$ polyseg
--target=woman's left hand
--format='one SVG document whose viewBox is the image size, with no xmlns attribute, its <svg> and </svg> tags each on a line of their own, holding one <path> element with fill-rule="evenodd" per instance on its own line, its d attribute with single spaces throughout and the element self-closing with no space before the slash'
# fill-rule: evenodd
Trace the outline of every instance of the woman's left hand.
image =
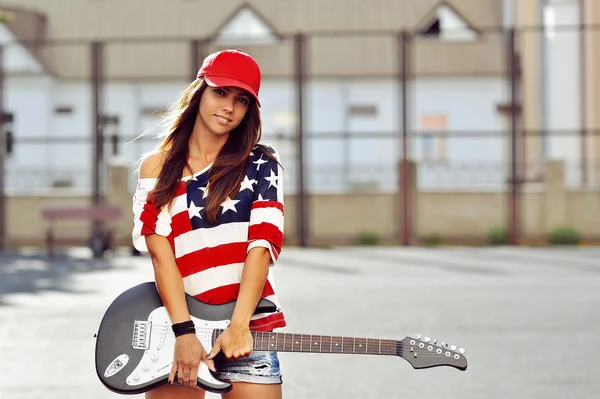
<svg viewBox="0 0 600 399">
<path fill-rule="evenodd" d="M 238 326 L 230 325 L 217 339 L 209 354 L 208 359 L 212 359 L 217 355 L 220 350 L 222 350 L 226 358 L 236 358 L 249 356 L 253 349 L 253 339 L 248 326 Z"/>
</svg>

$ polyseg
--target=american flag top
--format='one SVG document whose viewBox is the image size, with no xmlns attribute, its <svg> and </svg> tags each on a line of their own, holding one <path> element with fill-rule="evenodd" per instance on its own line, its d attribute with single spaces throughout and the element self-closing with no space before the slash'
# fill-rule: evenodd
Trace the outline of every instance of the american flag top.
<svg viewBox="0 0 600 399">
<path fill-rule="evenodd" d="M 157 179 L 140 178 L 133 200 L 134 219 L 133 244 L 140 251 L 147 251 L 144 236 L 148 234 L 158 234 L 168 238 L 174 251 L 178 267 L 183 278 L 185 293 L 207 304 L 221 304 L 237 300 L 243 267 L 248 251 L 255 247 L 265 247 L 270 251 L 272 266 L 276 265 L 283 242 L 284 221 L 283 168 L 256 147 L 250 155 L 247 173 L 235 198 L 227 198 L 221 205 L 217 221 L 214 225 L 206 221 L 205 206 L 210 190 L 208 182 L 210 164 L 204 169 L 182 179 L 171 207 L 156 208 L 149 199 L 148 193 L 155 187 Z M 250 327 L 256 330 L 268 331 L 286 325 L 285 318 L 275 291 L 273 270 L 271 266 L 261 297 L 274 303 L 277 310 L 252 316 Z M 267 150 L 279 159 L 276 149 L 264 146 Z"/>
</svg>

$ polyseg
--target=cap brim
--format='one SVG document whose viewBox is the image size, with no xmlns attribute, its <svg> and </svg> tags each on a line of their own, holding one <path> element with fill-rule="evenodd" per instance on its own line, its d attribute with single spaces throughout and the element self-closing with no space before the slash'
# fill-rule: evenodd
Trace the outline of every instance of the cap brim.
<svg viewBox="0 0 600 399">
<path fill-rule="evenodd" d="M 242 82 L 235 79 L 225 77 L 213 76 L 207 77 L 209 76 L 203 76 L 207 84 L 212 87 L 237 87 L 247 91 L 254 97 L 259 107 L 261 106 L 258 96 L 250 86 Z"/>
</svg>

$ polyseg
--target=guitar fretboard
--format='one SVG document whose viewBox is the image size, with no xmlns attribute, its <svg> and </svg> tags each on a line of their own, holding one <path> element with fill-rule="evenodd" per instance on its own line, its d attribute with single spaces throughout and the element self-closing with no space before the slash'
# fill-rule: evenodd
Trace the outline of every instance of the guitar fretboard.
<svg viewBox="0 0 600 399">
<path fill-rule="evenodd" d="M 331 336 L 285 333 L 263 332 L 251 331 L 254 341 L 254 350 L 263 351 L 296 352 L 334 353 L 351 354 L 388 355 L 396 355 L 397 351 L 398 341 L 392 340 L 365 338 Z M 213 334 L 213 344 L 215 340 L 224 330 L 220 329 L 216 329 Z"/>
</svg>

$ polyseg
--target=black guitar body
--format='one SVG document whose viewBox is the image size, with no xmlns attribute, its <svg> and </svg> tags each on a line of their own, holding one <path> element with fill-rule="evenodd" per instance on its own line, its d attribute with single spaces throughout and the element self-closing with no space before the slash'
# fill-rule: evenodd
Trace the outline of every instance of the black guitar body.
<svg viewBox="0 0 600 399">
<path fill-rule="evenodd" d="M 157 309 L 163 309 L 163 316 L 167 314 L 154 282 L 146 282 L 128 289 L 117 297 L 107 309 L 100 324 L 97 335 L 95 355 L 95 364 L 98 377 L 107 388 L 114 392 L 122 394 L 137 394 L 145 392 L 168 382 L 167 378 L 172 366 L 172 349 L 166 345 L 174 345 L 174 336 L 171 337 L 171 322 L 163 317 L 159 326 L 153 324 L 150 328 L 143 324 L 136 326 L 136 321 L 148 321 Z M 207 305 L 186 294 L 188 308 L 197 325 L 204 323 L 207 328 L 226 327 L 234 310 L 235 302 L 219 305 Z M 154 377 L 143 383 L 131 385 L 131 378 L 144 358 L 151 356 L 151 361 L 147 363 L 153 366 L 155 358 L 160 357 L 156 347 L 162 338 L 164 349 L 171 349 L 169 358 L 162 359 L 162 369 L 156 368 L 146 371 L 154 373 Z M 231 388 L 231 384 L 211 378 L 202 379 L 200 373 L 198 385 L 207 390 L 218 393 L 228 392 Z M 255 313 L 272 312 L 276 310 L 275 304 L 262 298 Z M 211 343 L 202 342 L 206 350 L 210 351 Z M 218 326 L 209 322 L 219 322 Z M 142 331 L 147 327 L 152 331 Z M 211 373 L 207 366 L 205 372 Z M 144 376 L 144 369 L 139 375 Z M 146 342 L 141 342 L 144 336 Z M 136 337 L 138 338 L 136 350 Z M 141 348 L 144 344 L 147 348 Z"/>
</svg>

